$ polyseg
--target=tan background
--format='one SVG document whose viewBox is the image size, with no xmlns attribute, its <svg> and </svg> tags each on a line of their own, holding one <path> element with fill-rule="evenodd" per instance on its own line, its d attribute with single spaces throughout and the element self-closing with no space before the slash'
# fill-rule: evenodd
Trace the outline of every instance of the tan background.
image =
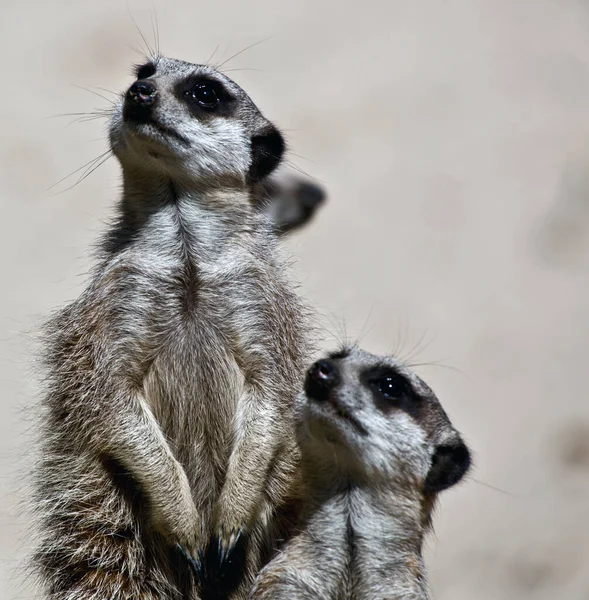
<svg viewBox="0 0 589 600">
<path fill-rule="evenodd" d="M 219 46 L 213 62 L 219 62 L 252 43 L 272 37 L 226 64 L 228 72 L 250 93 L 265 113 L 288 132 L 294 164 L 318 177 L 330 192 L 330 201 L 314 224 L 289 242 L 304 294 L 321 310 L 327 330 L 336 335 L 344 321 L 350 338 L 364 333 L 363 346 L 374 351 L 412 354 L 414 363 L 439 363 L 419 367 L 475 450 L 478 464 L 471 481 L 444 494 L 428 558 L 433 589 L 438 600 L 589 599 L 589 402 L 586 379 L 589 354 L 589 3 L 578 0 L 365 0 L 361 2 L 148 0 L 129 3 L 131 12 L 150 41 L 152 6 L 157 14 L 162 52 L 201 63 Z M 129 65 L 141 59 L 131 47 L 141 43 L 123 0 L 10 2 L 1 3 L 0 186 L 1 302 L 0 339 L 0 599 L 30 598 L 15 568 L 29 545 L 16 507 L 29 444 L 25 412 L 35 399 L 29 337 L 44 314 L 79 294 L 89 262 L 88 251 L 112 211 L 118 187 L 118 167 L 112 159 L 80 185 L 54 196 L 75 178 L 47 193 L 47 188 L 106 149 L 101 120 L 67 126 L 68 118 L 46 119 L 52 115 L 108 106 L 107 102 L 74 86 L 122 89 L 130 83 Z"/>
</svg>

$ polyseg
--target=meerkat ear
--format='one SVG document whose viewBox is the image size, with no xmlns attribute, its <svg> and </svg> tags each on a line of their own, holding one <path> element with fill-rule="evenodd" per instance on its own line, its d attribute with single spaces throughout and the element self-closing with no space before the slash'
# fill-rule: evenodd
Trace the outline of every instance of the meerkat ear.
<svg viewBox="0 0 589 600">
<path fill-rule="evenodd" d="M 444 444 L 437 446 L 432 459 L 432 463 L 424 484 L 424 491 L 427 493 L 436 493 L 451 487 L 459 482 L 464 476 L 470 467 L 471 463 L 471 457 L 470 452 L 462 440 L 458 439 L 456 443 L 448 444 Z"/>
<path fill-rule="evenodd" d="M 274 171 L 281 161 L 285 148 L 285 143 L 282 135 L 273 125 L 269 124 L 262 130 L 253 135 L 251 139 L 252 160 L 249 172 L 249 177 L 252 182 L 258 182 Z"/>
</svg>

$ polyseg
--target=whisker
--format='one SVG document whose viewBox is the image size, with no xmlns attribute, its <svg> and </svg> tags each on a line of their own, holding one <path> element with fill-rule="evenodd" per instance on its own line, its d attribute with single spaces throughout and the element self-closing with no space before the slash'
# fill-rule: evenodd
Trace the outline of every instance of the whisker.
<svg viewBox="0 0 589 600">
<path fill-rule="evenodd" d="M 343 346 L 349 344 L 345 330 L 345 323 L 343 319 L 335 315 L 332 311 L 324 312 L 322 310 L 321 319 L 328 322 L 329 328 L 322 322 L 317 322 L 316 326 L 327 334 L 328 337 L 332 338 L 337 346 Z"/>
<path fill-rule="evenodd" d="M 366 328 L 372 316 L 374 309 L 374 302 L 373 302 L 369 312 L 360 331 L 358 339 L 358 345 L 362 342 L 363 338 L 374 329 L 374 326 L 369 329 L 371 330 L 366 331 Z"/>
<path fill-rule="evenodd" d="M 74 88 L 75 87 L 95 95 L 101 98 L 106 101 L 113 106 L 117 105 L 116 104 L 113 100 L 96 91 L 86 87 L 74 84 L 72 84 Z"/>
<path fill-rule="evenodd" d="M 73 119 L 66 124 L 66 128 L 76 123 L 85 123 L 101 119 L 107 119 L 107 117 L 103 115 L 95 115 L 97 116 L 93 116 L 81 117 Z"/>
<path fill-rule="evenodd" d="M 420 337 L 416 344 L 415 343 L 409 352 L 402 360 L 404 362 L 412 360 L 415 357 L 421 352 L 426 350 L 431 344 L 433 340 L 427 343 L 425 347 L 421 350 L 421 345 L 428 333 L 427 328 Z"/>
<path fill-rule="evenodd" d="M 160 44 L 159 25 L 158 21 L 157 12 L 154 6 L 152 4 L 152 16 L 150 16 L 152 27 L 152 34 L 154 39 L 156 54 L 158 57 L 161 56 L 160 51 Z"/>
<path fill-rule="evenodd" d="M 127 47 L 137 54 L 141 57 L 141 62 L 144 62 L 149 59 L 149 55 L 143 50 L 135 44 L 131 45 L 132 44 L 127 44 Z"/>
<path fill-rule="evenodd" d="M 343 336 L 344 342 L 347 346 L 349 344 L 350 340 L 347 329 L 347 323 L 345 317 L 342 320 Z"/>
<path fill-rule="evenodd" d="M 308 158 L 298 154 L 291 151 L 289 151 L 289 155 L 293 156 L 302 160 L 304 160 L 312 164 L 316 164 L 315 161 L 312 160 Z"/>
<path fill-rule="evenodd" d="M 105 156 L 103 160 L 91 168 L 87 169 L 87 170 L 78 180 L 72 187 L 80 183 L 90 175 L 101 166 L 107 162 L 113 156 L 110 152 Z M 72 188 L 67 188 L 70 189 Z"/>
<path fill-rule="evenodd" d="M 103 154 L 103 159 L 96 162 L 96 164 L 90 167 L 75 183 L 68 187 L 63 190 L 59 193 L 63 193 L 70 190 L 75 187 L 79 184 L 101 166 L 107 162 L 112 156 L 109 152 L 105 158 Z"/>
<path fill-rule="evenodd" d="M 348 335 L 347 328 L 347 324 L 344 316 L 339 318 L 331 312 L 332 322 L 333 326 L 336 328 L 336 338 L 339 343 L 343 346 L 348 346 L 350 343 L 350 339 Z"/>
<path fill-rule="evenodd" d="M 397 353 L 399 356 L 403 352 L 406 346 L 407 340 L 409 333 L 409 324 L 408 320 L 403 321 L 403 326 L 401 330 L 401 334 L 400 341 Z"/>
<path fill-rule="evenodd" d="M 139 27 L 136 21 L 133 16 L 130 8 L 127 3 L 127 11 L 131 19 L 145 46 L 147 52 L 147 56 L 150 57 L 154 55 L 154 51 L 149 44 L 145 36 Z"/>
<path fill-rule="evenodd" d="M 487 483 L 481 481 L 475 478 L 471 477 L 468 479 L 470 479 L 474 482 L 482 486 L 493 490 L 508 496 L 516 498 L 521 496 L 502 489 Z"/>
<path fill-rule="evenodd" d="M 321 184 L 325 185 L 325 182 L 315 176 L 312 175 L 302 169 L 291 161 L 286 159 L 285 164 L 287 165 L 294 170 L 310 179 L 311 180 Z"/>
<path fill-rule="evenodd" d="M 97 109 L 96 111 L 90 112 L 60 113 L 62 114 L 50 115 L 44 118 L 47 119 L 52 119 L 66 117 L 85 117 L 89 116 L 102 117 L 107 117 L 111 115 L 111 111 L 108 109 Z"/>
<path fill-rule="evenodd" d="M 412 362 L 407 362 L 403 361 L 404 365 L 409 368 L 422 367 L 429 367 L 429 366 L 441 368 L 456 372 L 462 375 L 467 378 L 470 378 L 464 371 L 454 366 L 443 363 L 443 359 L 439 361 L 429 361 L 416 363 Z"/>
<path fill-rule="evenodd" d="M 255 68 L 233 68 L 231 69 L 223 69 L 222 72 L 225 73 L 237 72 L 246 71 L 259 72 L 263 74 L 264 70 Z M 221 70 L 218 67 L 217 70 Z"/>
<path fill-rule="evenodd" d="M 85 113 L 66 113 L 55 115 L 51 115 L 44 118 L 49 119 L 68 117 L 76 117 L 67 123 L 66 127 L 68 127 L 75 123 L 83 123 L 92 121 L 100 119 L 109 119 L 112 113 L 111 109 L 97 109 L 96 111 Z"/>
<path fill-rule="evenodd" d="M 344 344 L 340 337 L 339 333 L 326 325 L 322 323 L 316 323 L 315 327 L 323 332 L 329 338 L 334 340 L 336 347 Z"/>
<path fill-rule="evenodd" d="M 53 189 L 58 185 L 69 178 L 83 170 L 93 166 L 97 162 L 107 155 L 111 153 L 110 148 L 108 150 L 91 160 L 86 163 L 74 171 L 62 178 L 47 189 L 46 191 L 49 191 Z"/>
<path fill-rule="evenodd" d="M 213 52 L 204 64 L 209 66 L 213 58 L 217 52 L 219 48 L 219 45 L 217 45 L 214 50 Z"/>
<path fill-rule="evenodd" d="M 94 89 L 100 90 L 111 94 L 118 98 L 121 96 L 120 92 L 118 92 L 99 86 L 90 86 Z"/>
<path fill-rule="evenodd" d="M 401 321 L 397 321 L 397 330 L 396 339 L 397 341 L 394 348 L 393 348 L 391 352 L 391 356 L 396 357 L 394 358 L 398 357 L 398 352 L 400 344 L 400 336 L 401 332 L 400 325 Z"/>
<path fill-rule="evenodd" d="M 269 40 L 273 36 L 269 36 L 246 47 L 231 56 L 216 67 L 218 69 L 219 69 L 232 60 L 238 56 L 242 54 L 248 50 L 261 44 Z"/>
<path fill-rule="evenodd" d="M 84 117 L 80 117 L 73 120 L 71 123 L 78 122 L 82 123 L 100 119 L 106 119 L 111 115 L 98 114 L 94 114 L 96 115 L 89 115 Z"/>
</svg>

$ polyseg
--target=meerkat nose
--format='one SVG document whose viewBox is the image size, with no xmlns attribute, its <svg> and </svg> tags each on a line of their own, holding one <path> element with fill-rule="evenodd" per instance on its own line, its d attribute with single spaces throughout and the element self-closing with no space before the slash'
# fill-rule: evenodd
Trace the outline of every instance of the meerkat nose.
<svg viewBox="0 0 589 600">
<path fill-rule="evenodd" d="M 138 80 L 128 90 L 125 96 L 125 100 L 123 110 L 123 117 L 125 122 L 129 121 L 137 123 L 146 123 L 150 122 L 153 116 L 153 111 L 158 94 L 157 89 L 153 83 L 145 80 Z"/>
<path fill-rule="evenodd" d="M 328 398 L 329 393 L 335 386 L 337 382 L 337 372 L 335 364 L 331 360 L 322 359 L 313 364 L 307 372 L 305 383 L 305 392 L 309 398 L 317 400 L 324 400 Z"/>
<path fill-rule="evenodd" d="M 152 83 L 145 81 L 136 81 L 129 89 L 126 96 L 127 101 L 133 102 L 138 105 L 147 106 L 153 104 L 156 98 L 157 92 L 156 88 Z"/>
<path fill-rule="evenodd" d="M 312 183 L 304 181 L 299 184 L 298 189 L 298 196 L 300 199 L 303 206 L 310 209 L 314 209 L 322 204 L 325 200 L 326 194 L 322 188 Z"/>
</svg>

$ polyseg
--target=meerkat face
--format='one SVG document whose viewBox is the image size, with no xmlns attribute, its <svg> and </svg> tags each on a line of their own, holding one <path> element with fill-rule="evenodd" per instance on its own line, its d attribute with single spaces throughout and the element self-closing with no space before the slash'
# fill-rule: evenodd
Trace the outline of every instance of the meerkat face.
<svg viewBox="0 0 589 600">
<path fill-rule="evenodd" d="M 237 84 L 213 68 L 163 57 L 159 57 L 137 68 L 135 82 L 131 85 L 114 111 L 110 125 L 110 140 L 113 151 L 125 168 L 160 170 L 182 181 L 191 181 L 199 187 L 209 184 L 218 188 L 224 182 L 242 185 L 260 180 L 273 171 L 280 162 L 284 149 L 284 141 L 278 130 L 263 116 L 249 97 Z"/>
<path fill-rule="evenodd" d="M 298 436 L 303 455 L 309 453 L 334 462 L 334 467 L 388 481 L 416 485 L 426 493 L 435 493 L 454 485 L 464 476 L 470 465 L 470 453 L 431 389 L 415 374 L 392 358 L 374 356 L 355 347 L 345 349 L 315 363 L 306 374 L 305 393 L 299 397 L 296 408 Z"/>
</svg>

